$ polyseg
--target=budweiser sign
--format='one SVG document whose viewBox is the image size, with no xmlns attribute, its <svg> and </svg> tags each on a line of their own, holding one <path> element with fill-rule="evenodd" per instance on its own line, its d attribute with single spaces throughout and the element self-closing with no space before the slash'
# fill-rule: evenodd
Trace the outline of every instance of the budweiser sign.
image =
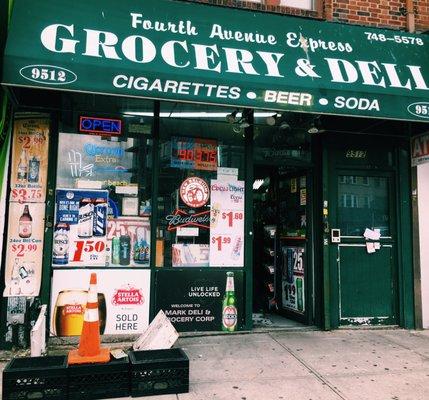
<svg viewBox="0 0 429 400">
<path fill-rule="evenodd" d="M 141 290 L 134 288 L 130 287 L 126 288 L 117 289 L 114 294 L 112 300 L 112 304 L 117 306 L 128 305 L 142 305 L 145 300 Z"/>
<path fill-rule="evenodd" d="M 180 227 L 194 226 L 206 229 L 210 229 L 210 211 L 206 211 L 194 214 L 190 214 L 185 211 L 177 209 L 174 213 L 166 216 L 166 220 L 168 221 L 168 231 L 172 231 Z"/>
</svg>

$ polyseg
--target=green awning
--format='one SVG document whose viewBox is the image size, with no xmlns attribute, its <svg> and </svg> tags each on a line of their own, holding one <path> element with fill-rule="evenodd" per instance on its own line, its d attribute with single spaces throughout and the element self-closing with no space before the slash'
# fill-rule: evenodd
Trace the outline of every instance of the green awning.
<svg viewBox="0 0 429 400">
<path fill-rule="evenodd" d="M 20 0 L 15 2 L 5 53 L 2 83 L 6 85 L 120 95 L 246 107 L 420 121 L 429 120 L 429 39 L 425 36 L 390 30 L 375 29 L 272 14 L 167 0 L 93 0 L 89 1 L 75 0 Z"/>
</svg>

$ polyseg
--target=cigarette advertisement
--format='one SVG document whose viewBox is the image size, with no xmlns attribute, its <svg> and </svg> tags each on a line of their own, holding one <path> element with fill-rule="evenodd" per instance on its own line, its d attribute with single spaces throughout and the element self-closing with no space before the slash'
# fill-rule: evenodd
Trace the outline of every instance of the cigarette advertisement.
<svg viewBox="0 0 429 400">
<path fill-rule="evenodd" d="M 84 318 L 84 314 L 87 302 L 89 284 L 91 272 L 97 272 L 98 308 L 101 334 L 141 334 L 147 327 L 149 323 L 150 277 L 150 270 L 120 270 L 116 269 L 100 270 L 79 269 L 77 270 L 54 270 L 51 295 L 51 306 L 52 314 L 50 324 L 51 336 L 75 336 L 81 334 Z"/>
<path fill-rule="evenodd" d="M 286 246 L 282 248 L 283 263 L 282 274 L 282 306 L 286 309 L 301 313 L 305 313 L 305 278 L 304 274 L 305 268 L 305 251 L 304 247 L 290 247 Z"/>
<path fill-rule="evenodd" d="M 132 173 L 129 172 L 133 164 L 133 153 L 125 151 L 134 146 L 134 139 L 130 138 L 125 141 L 110 141 L 100 136 L 66 133 L 60 133 L 58 153 L 62 155 L 59 159 L 57 173 L 57 187 L 65 187 L 76 188 L 79 181 L 99 182 L 101 187 L 130 185 Z"/>
<path fill-rule="evenodd" d="M 106 260 L 106 266 L 114 266 L 148 267 L 150 259 L 150 217 L 117 217 L 119 218 L 109 219 L 107 223 L 107 237 Z"/>
<path fill-rule="evenodd" d="M 229 266 L 240 267 L 244 266 L 244 181 L 239 181 L 232 178 L 229 181 L 225 180 L 211 180 L 211 201 L 210 224 L 210 266 L 215 267 Z"/>
<path fill-rule="evenodd" d="M 42 265 L 44 230 L 45 203 L 10 203 L 9 208 L 9 222 L 6 248 L 5 275 L 5 285 L 4 296 L 38 296 L 40 289 Z"/>
<path fill-rule="evenodd" d="M 33 118 L 15 118 L 14 123 L 12 154 L 11 175 L 10 186 L 11 190 L 10 199 L 14 202 L 37 202 L 42 203 L 45 201 L 46 191 L 49 139 L 49 130 L 50 120 L 45 117 L 35 117 Z"/>
<path fill-rule="evenodd" d="M 56 209 L 54 235 L 53 254 L 52 262 L 54 267 L 69 266 L 105 266 L 106 262 L 107 205 L 108 203 L 108 192 L 103 190 L 88 190 L 58 189 L 56 192 Z"/>
<path fill-rule="evenodd" d="M 186 270 L 156 270 L 156 313 L 162 309 L 178 332 L 195 331 L 233 331 L 242 329 L 244 319 L 244 274 L 242 270 L 234 271 L 216 270 L 206 269 L 202 271 L 190 269 Z"/>
</svg>

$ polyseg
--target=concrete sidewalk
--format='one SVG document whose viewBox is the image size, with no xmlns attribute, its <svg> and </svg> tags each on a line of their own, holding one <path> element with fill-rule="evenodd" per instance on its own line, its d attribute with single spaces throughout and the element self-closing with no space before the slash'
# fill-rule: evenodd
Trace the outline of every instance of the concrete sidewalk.
<svg viewBox="0 0 429 400">
<path fill-rule="evenodd" d="M 346 400 L 429 400 L 429 331 L 383 330 L 338 330 L 330 332 L 313 331 L 293 332 L 276 331 L 261 333 L 239 334 L 180 338 L 177 345 L 185 350 L 190 360 L 190 392 L 186 394 L 144 397 L 155 400 L 273 400 L 277 399 L 292 400 Z"/>
</svg>

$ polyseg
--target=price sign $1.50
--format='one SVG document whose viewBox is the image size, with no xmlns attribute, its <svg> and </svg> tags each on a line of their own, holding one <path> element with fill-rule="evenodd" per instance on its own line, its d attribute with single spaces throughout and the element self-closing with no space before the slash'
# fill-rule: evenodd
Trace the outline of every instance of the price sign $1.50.
<svg viewBox="0 0 429 400">
<path fill-rule="evenodd" d="M 84 240 L 79 240 L 75 242 L 75 247 L 74 252 L 71 258 L 71 262 L 83 262 L 86 260 L 99 260 L 101 253 L 103 253 L 105 249 L 105 245 L 104 241 Z"/>
</svg>

